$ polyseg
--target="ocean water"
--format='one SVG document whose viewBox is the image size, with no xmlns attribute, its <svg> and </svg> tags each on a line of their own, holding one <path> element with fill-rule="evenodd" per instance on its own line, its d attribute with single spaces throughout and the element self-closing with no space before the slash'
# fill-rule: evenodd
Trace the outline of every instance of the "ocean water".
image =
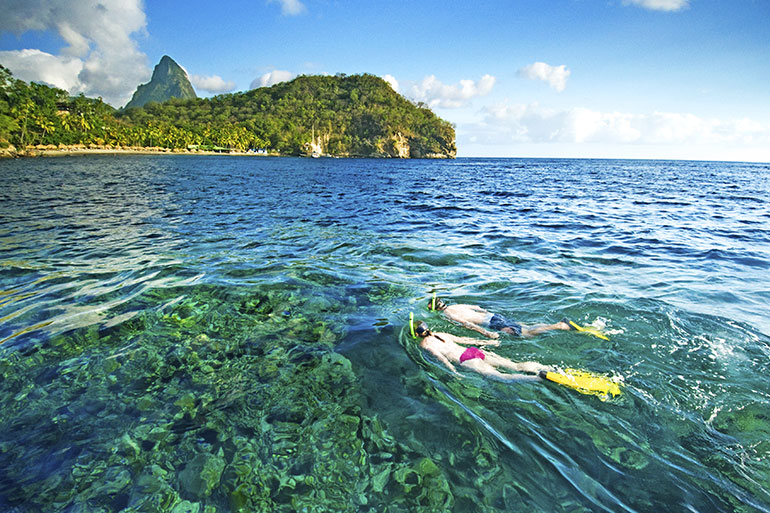
<svg viewBox="0 0 770 513">
<path fill-rule="evenodd" d="M 164 156 L 94 157 L 9 160 L 0 163 L 0 512 L 454 511 L 643 512 L 671 511 L 736 512 L 770 511 L 770 278 L 770 165 L 708 162 L 488 159 L 411 161 Z M 527 325 L 568 319 L 603 330 L 610 340 L 562 330 L 524 339 L 503 335 L 496 352 L 508 358 L 597 372 L 622 383 L 622 396 L 606 400 L 551 383 L 501 383 L 468 373 L 460 380 L 420 349 L 403 328 L 411 311 L 435 330 L 475 336 L 424 308 L 433 291 L 455 303 L 474 303 Z"/>
</svg>

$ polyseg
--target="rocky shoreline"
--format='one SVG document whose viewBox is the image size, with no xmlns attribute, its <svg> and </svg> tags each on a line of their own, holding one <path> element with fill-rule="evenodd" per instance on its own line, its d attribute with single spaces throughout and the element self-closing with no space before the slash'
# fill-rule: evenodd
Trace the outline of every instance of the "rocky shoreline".
<svg viewBox="0 0 770 513">
<path fill-rule="evenodd" d="M 287 156 L 276 152 L 265 152 L 232 150 L 218 151 L 195 149 L 175 149 L 159 147 L 119 147 L 92 145 L 45 145 L 29 146 L 25 149 L 20 150 L 11 145 L 4 148 L 0 147 L 0 158 L 53 157 L 85 155 L 157 155 L 161 154 L 172 155 L 217 155 L 269 157 Z M 429 154 L 417 157 L 393 157 L 386 155 L 377 154 L 375 155 L 322 155 L 326 157 L 341 158 L 415 158 L 438 159 L 451 159 L 455 157 L 442 154 Z"/>
</svg>

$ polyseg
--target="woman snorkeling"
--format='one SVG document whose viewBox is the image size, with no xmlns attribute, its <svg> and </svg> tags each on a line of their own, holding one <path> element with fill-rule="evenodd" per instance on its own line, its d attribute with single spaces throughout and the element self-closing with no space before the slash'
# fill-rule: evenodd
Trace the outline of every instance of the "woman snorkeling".
<svg viewBox="0 0 770 513">
<path fill-rule="evenodd" d="M 479 349 L 477 346 L 499 345 L 498 341 L 487 341 L 455 336 L 448 333 L 432 333 L 424 321 L 411 320 L 410 329 L 414 336 L 421 338 L 420 347 L 431 353 L 457 376 L 463 376 L 456 370 L 456 364 L 485 376 L 505 381 L 540 381 L 538 373 L 551 371 L 554 369 L 535 362 L 514 362 L 489 351 Z M 498 368 L 527 373 L 527 374 L 501 372 Z"/>
</svg>

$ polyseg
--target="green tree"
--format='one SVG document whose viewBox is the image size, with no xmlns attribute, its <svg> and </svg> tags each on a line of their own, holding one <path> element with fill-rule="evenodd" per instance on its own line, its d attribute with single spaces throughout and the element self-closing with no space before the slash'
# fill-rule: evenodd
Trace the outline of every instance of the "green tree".
<svg viewBox="0 0 770 513">
<path fill-rule="evenodd" d="M 191 144 L 217 146 L 242 150 L 257 147 L 294 155 L 305 154 L 313 137 L 325 145 L 324 151 L 339 155 L 398 156 L 401 142 L 406 141 L 414 155 L 442 154 L 452 156 L 456 152 L 454 127 L 434 114 L 422 104 L 415 105 L 396 93 L 385 81 L 372 75 L 304 76 L 267 88 L 203 99 L 175 99 L 162 103 L 148 103 L 142 107 L 117 112 L 99 98 L 69 97 L 66 92 L 40 84 L 29 84 L 14 79 L 7 69 L 0 67 L 0 142 L 4 140 L 23 147 L 34 142 L 52 144 L 90 143 L 120 145 L 162 146 L 169 148 L 185 148 Z"/>
<path fill-rule="evenodd" d="M 14 84 L 14 80 L 9 70 L 0 65 L 0 144 L 6 146 L 11 140 L 13 134 L 19 130 L 19 126 L 11 110 L 10 99 L 10 95 Z"/>
</svg>

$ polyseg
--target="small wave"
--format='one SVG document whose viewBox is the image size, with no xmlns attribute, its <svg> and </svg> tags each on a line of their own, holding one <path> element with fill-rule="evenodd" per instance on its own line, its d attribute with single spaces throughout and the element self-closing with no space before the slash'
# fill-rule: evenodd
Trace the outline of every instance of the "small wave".
<svg viewBox="0 0 770 513">
<path fill-rule="evenodd" d="M 688 202 L 672 200 L 643 200 L 637 199 L 632 201 L 633 204 L 642 206 L 657 205 L 674 206 L 687 207 L 692 205 L 692 203 Z"/>
<path fill-rule="evenodd" d="M 518 198 L 527 197 L 531 195 L 531 193 L 526 191 L 517 191 L 495 190 L 483 190 L 478 192 L 486 196 L 490 196 L 498 198 Z"/>
</svg>

